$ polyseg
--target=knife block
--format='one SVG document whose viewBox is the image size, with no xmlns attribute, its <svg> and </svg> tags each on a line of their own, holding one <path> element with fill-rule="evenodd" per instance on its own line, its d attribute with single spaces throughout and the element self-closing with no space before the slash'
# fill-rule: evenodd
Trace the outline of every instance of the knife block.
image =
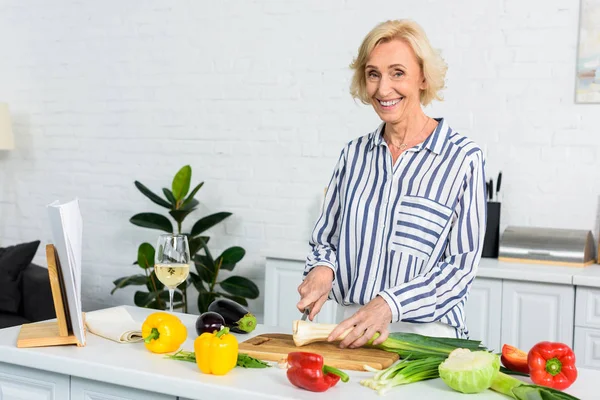
<svg viewBox="0 0 600 400">
<path fill-rule="evenodd" d="M 499 248 L 500 228 L 501 202 L 487 202 L 487 214 L 486 229 L 482 253 L 482 257 L 489 258 L 498 258 Z"/>
</svg>

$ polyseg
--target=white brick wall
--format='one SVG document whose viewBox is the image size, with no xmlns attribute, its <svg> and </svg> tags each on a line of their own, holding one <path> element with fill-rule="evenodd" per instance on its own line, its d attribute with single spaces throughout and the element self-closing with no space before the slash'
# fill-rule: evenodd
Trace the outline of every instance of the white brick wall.
<svg viewBox="0 0 600 400">
<path fill-rule="evenodd" d="M 384 19 L 410 17 L 422 24 L 449 64 L 446 100 L 427 109 L 431 116 L 446 116 L 453 127 L 478 141 L 487 150 L 488 172 L 494 178 L 500 168 L 504 174 L 503 228 L 509 224 L 595 229 L 600 189 L 597 171 L 600 166 L 598 120 L 600 105 L 574 105 L 574 90 L 579 1 L 564 0 L 360 1 L 356 0 L 232 1 L 90 1 L 0 0 L 0 100 L 9 102 L 13 113 L 17 150 L 0 154 L 0 245 L 40 238 L 44 244 L 51 239 L 44 206 L 53 200 L 80 197 L 85 226 L 84 309 L 132 302 L 133 289 L 109 294 L 114 279 L 137 271 L 131 263 L 142 240 L 154 243 L 156 232 L 132 226 L 127 220 L 137 212 L 159 210 L 133 188 L 135 178 L 156 190 L 170 183 L 171 176 L 184 164 L 192 164 L 195 180 L 207 182 L 198 197 L 203 205 L 190 222 L 215 211 L 232 211 L 235 217 L 213 231 L 215 252 L 233 244 L 244 246 L 249 254 L 238 270 L 263 285 L 264 253 L 273 248 L 293 252 L 304 249 L 326 184 L 343 143 L 374 128 L 379 121 L 370 108 L 354 103 L 348 94 L 349 64 L 364 34 Z M 261 299 L 251 305 L 259 313 L 263 312 Z M 44 264 L 42 248 L 35 260 Z"/>
</svg>

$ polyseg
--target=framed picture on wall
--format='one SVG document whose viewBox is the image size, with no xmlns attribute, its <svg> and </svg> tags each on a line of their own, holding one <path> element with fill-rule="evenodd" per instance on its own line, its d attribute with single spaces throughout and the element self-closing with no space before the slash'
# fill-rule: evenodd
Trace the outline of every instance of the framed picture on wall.
<svg viewBox="0 0 600 400">
<path fill-rule="evenodd" d="M 576 103 L 600 103 L 600 0 L 581 0 L 579 34 L 577 58 Z"/>
</svg>

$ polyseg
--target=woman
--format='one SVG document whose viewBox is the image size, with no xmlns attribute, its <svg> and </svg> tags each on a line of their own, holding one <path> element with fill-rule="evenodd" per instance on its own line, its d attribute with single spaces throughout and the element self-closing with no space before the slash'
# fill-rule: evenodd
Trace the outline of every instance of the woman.
<svg viewBox="0 0 600 400">
<path fill-rule="evenodd" d="M 447 66 L 438 53 L 433 50 L 423 30 L 413 21 L 397 20 L 379 24 L 365 38 L 351 67 L 354 71 L 350 94 L 372 107 L 383 122 L 375 131 L 350 142 L 343 150 L 327 190 L 322 211 L 312 234 L 303 282 L 298 288 L 301 298 L 297 305 L 300 312 L 310 308 L 309 320 L 313 320 L 329 297 L 344 306 L 344 319 L 328 337 L 331 342 L 347 329 L 353 328 L 339 346 L 355 348 L 363 345 L 378 331 L 380 335 L 373 344 L 381 344 L 392 331 L 413 332 L 431 336 L 468 337 L 464 319 L 465 302 L 480 259 L 485 227 L 486 203 L 484 161 L 481 149 L 472 141 L 452 130 L 445 119 L 429 118 L 421 108 L 435 99 L 442 100 L 439 91 L 443 89 Z"/>
</svg>

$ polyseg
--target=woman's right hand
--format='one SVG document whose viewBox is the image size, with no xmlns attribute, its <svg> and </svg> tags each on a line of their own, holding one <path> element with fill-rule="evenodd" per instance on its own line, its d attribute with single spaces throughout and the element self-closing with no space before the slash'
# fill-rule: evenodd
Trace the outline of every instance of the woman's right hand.
<svg viewBox="0 0 600 400">
<path fill-rule="evenodd" d="M 313 321 L 314 317 L 317 315 L 328 298 L 329 293 L 332 288 L 332 283 L 334 278 L 334 274 L 332 269 L 326 266 L 317 266 L 310 271 L 302 283 L 299 285 L 298 290 L 301 298 L 297 305 L 298 310 L 303 313 L 306 308 L 310 308 L 309 320 Z"/>
</svg>

